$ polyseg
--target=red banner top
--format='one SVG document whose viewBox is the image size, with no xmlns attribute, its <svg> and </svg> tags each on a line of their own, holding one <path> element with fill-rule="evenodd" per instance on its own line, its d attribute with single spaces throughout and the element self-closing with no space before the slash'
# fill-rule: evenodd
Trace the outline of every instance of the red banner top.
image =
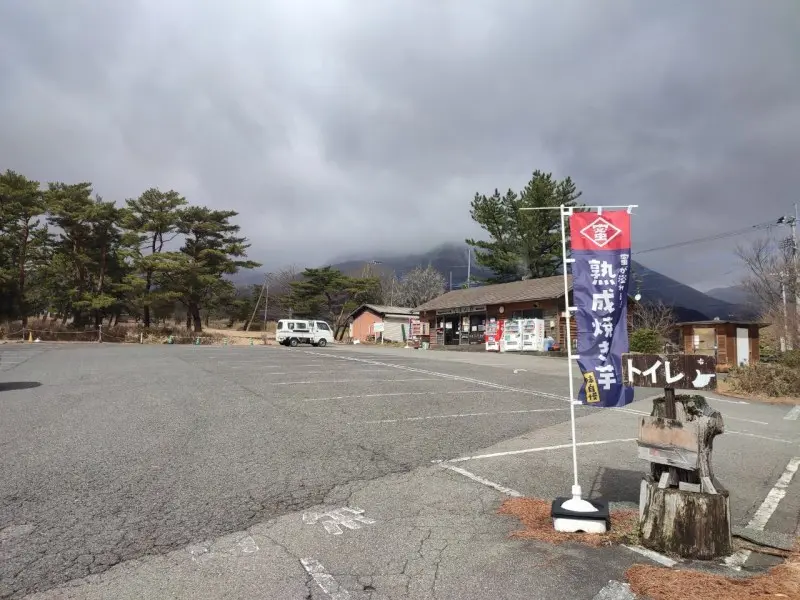
<svg viewBox="0 0 800 600">
<path fill-rule="evenodd" d="M 627 250 L 631 247 L 630 224 L 630 215 L 626 210 L 620 211 L 603 211 L 601 215 L 596 212 L 575 212 L 570 217 L 570 226 L 571 246 L 572 250 L 607 250 L 612 251 Z"/>
</svg>

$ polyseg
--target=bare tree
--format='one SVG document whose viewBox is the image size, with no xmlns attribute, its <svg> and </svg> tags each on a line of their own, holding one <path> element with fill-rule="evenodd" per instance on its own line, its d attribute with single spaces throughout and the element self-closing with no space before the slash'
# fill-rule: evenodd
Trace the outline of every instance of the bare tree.
<svg viewBox="0 0 800 600">
<path fill-rule="evenodd" d="M 632 312 L 633 326 L 637 329 L 649 329 L 658 332 L 661 337 L 665 338 L 669 338 L 675 327 L 676 321 L 673 309 L 660 301 L 655 302 L 641 303 L 636 305 Z"/>
<path fill-rule="evenodd" d="M 286 309 L 286 301 L 291 291 L 291 282 L 299 280 L 301 277 L 302 270 L 295 265 L 290 265 L 271 273 L 268 277 L 268 314 L 269 318 L 277 318 L 281 317 Z"/>
<path fill-rule="evenodd" d="M 398 283 L 398 290 L 396 304 L 414 308 L 444 293 L 446 284 L 444 276 L 432 266 L 423 267 L 417 267 L 405 274 Z"/>
<path fill-rule="evenodd" d="M 800 346 L 800 334 L 798 330 L 798 309 L 796 305 L 798 276 L 790 245 L 778 244 L 767 238 L 754 241 L 750 246 L 737 247 L 736 253 L 748 269 L 748 273 L 741 283 L 757 303 L 759 314 L 777 327 L 780 332 L 779 336 L 784 337 L 786 346 L 790 348 Z"/>
</svg>

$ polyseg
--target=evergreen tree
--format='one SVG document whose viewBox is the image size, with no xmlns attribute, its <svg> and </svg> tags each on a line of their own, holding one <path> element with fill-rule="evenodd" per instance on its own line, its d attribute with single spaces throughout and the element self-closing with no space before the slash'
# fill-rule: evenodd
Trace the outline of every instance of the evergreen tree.
<svg viewBox="0 0 800 600">
<path fill-rule="evenodd" d="M 187 204 L 186 199 L 174 191 L 162 192 L 154 187 L 147 190 L 137 198 L 126 200 L 126 208 L 123 213 L 123 223 L 135 240 L 134 265 L 134 272 L 129 282 L 133 291 L 131 303 L 142 316 L 143 324 L 146 328 L 151 326 L 151 305 L 155 302 L 169 300 L 169 292 L 160 286 L 154 293 L 154 284 L 158 274 L 163 273 L 168 264 L 161 255 L 164 251 L 165 244 L 175 237 L 180 215 L 179 210 Z"/>
<path fill-rule="evenodd" d="M 471 217 L 490 235 L 488 240 L 467 239 L 466 243 L 476 249 L 475 255 L 477 263 L 493 271 L 494 275 L 489 281 L 495 283 L 551 276 L 560 272 L 562 264 L 561 248 L 560 215 L 558 210 L 527 211 L 521 208 L 542 207 L 575 206 L 581 194 L 569 177 L 559 181 L 553 178 L 552 174 L 536 170 L 520 194 L 509 189 L 502 197 L 497 189 L 492 196 L 476 194 L 471 203 Z"/>
<path fill-rule="evenodd" d="M 192 324 L 196 332 L 202 331 L 201 309 L 213 303 L 214 298 L 225 295 L 233 296 L 235 292 L 233 284 L 222 276 L 234 274 L 241 268 L 257 268 L 260 264 L 246 259 L 247 239 L 238 235 L 240 227 L 229 221 L 238 214 L 234 211 L 218 211 L 205 207 L 189 206 L 179 210 L 176 230 L 185 240 L 179 252 L 161 253 L 159 271 L 165 275 L 162 285 L 184 305 L 187 311 L 187 324 Z"/>
<path fill-rule="evenodd" d="M 0 173 L 0 288 L 2 292 L 0 303 L 0 311 L 7 317 L 20 317 L 25 327 L 31 309 L 29 300 L 30 294 L 28 282 L 32 266 L 40 262 L 50 243 L 46 225 L 42 218 L 46 210 L 46 203 L 38 182 L 30 180 L 19 174 L 8 170 L 4 173 Z"/>
<path fill-rule="evenodd" d="M 291 291 L 287 303 L 292 310 L 293 316 L 304 318 L 324 318 L 330 321 L 334 329 L 334 336 L 338 339 L 342 333 L 348 316 L 357 307 L 371 298 L 380 288 L 380 280 L 375 277 L 352 277 L 345 275 L 337 269 L 328 266 L 321 268 L 308 268 L 303 271 L 302 280 L 291 282 Z"/>
</svg>

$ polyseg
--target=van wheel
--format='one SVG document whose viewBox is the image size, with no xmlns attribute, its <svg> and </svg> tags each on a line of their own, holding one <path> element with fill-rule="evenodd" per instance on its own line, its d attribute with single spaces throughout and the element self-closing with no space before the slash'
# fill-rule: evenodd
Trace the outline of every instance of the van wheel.
<svg viewBox="0 0 800 600">
<path fill-rule="evenodd" d="M 288 343 L 292 347 L 297 347 L 298 345 L 298 340 L 295 338 L 291 338 Z"/>
<path fill-rule="evenodd" d="M 327 343 L 328 342 L 324 339 L 321 339 L 317 342 L 317 346 L 321 347 L 325 347 Z"/>
</svg>

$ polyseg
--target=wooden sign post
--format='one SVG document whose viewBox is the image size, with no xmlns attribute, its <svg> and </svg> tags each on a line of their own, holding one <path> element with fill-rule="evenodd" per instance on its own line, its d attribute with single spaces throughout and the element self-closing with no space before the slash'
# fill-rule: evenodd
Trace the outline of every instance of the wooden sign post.
<svg viewBox="0 0 800 600">
<path fill-rule="evenodd" d="M 725 431 L 721 413 L 712 410 L 702 395 L 676 395 L 675 389 L 701 391 L 716 389 L 716 364 L 714 358 L 701 355 L 685 355 L 625 354 L 622 359 L 625 384 L 638 387 L 662 388 L 665 396 L 654 399 L 651 414 L 641 418 L 638 439 L 638 456 L 650 463 L 650 474 L 642 481 L 640 500 L 640 521 L 643 545 L 654 550 L 696 559 L 710 559 L 728 555 L 732 549 L 728 493 L 714 478 L 711 459 L 714 437 Z"/>
</svg>

